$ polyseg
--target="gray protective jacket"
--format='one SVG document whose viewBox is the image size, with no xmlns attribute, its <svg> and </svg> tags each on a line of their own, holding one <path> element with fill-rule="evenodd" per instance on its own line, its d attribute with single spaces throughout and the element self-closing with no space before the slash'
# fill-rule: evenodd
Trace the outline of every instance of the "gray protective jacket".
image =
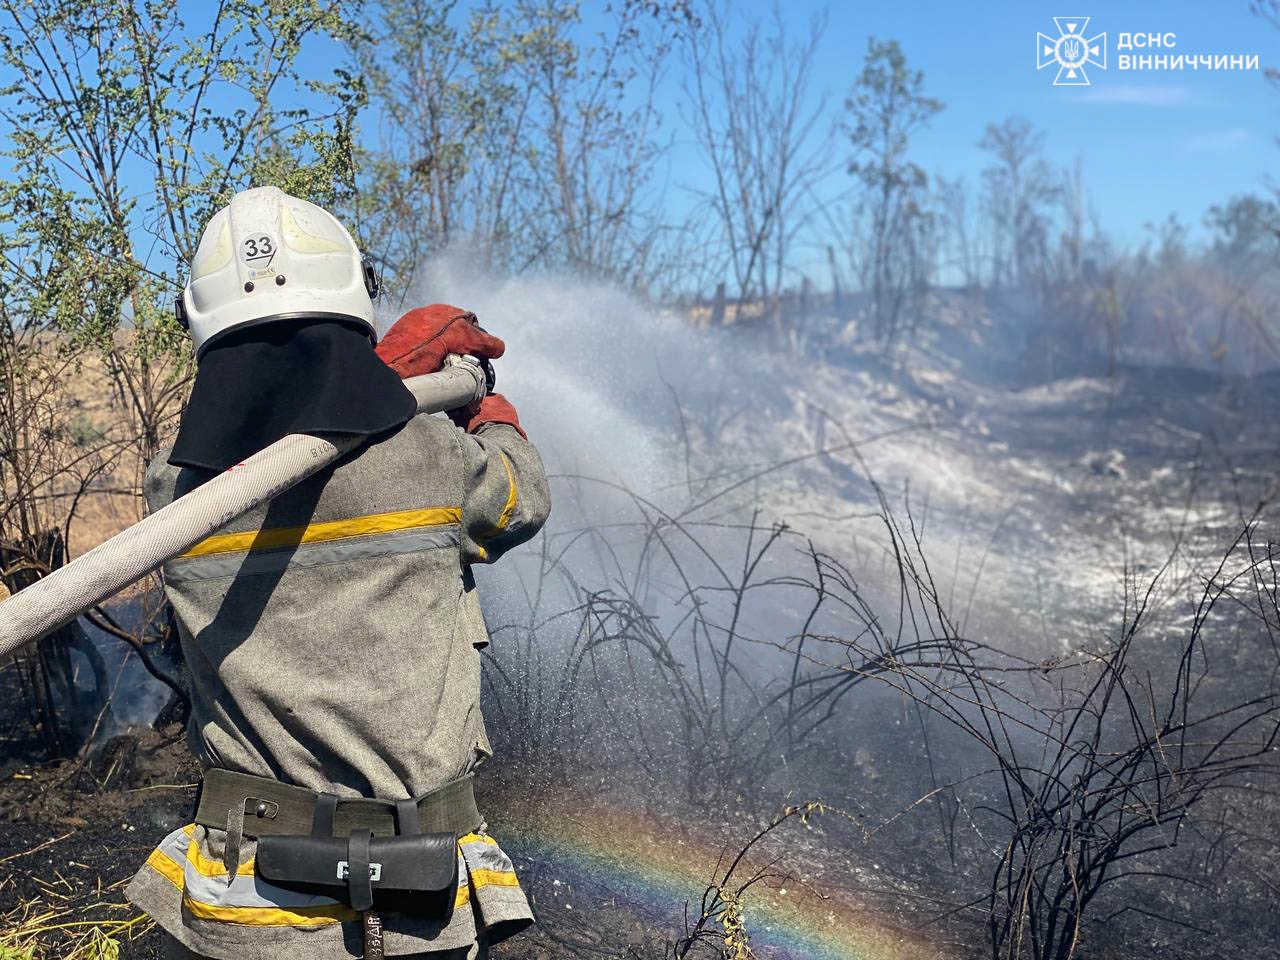
<svg viewBox="0 0 1280 960">
<path fill-rule="evenodd" d="M 175 609 L 192 683 L 191 749 L 204 764 L 271 777 L 319 791 L 391 799 L 418 796 L 471 771 L 491 752 L 480 710 L 480 654 L 488 638 L 469 566 L 494 560 L 538 531 L 550 511 L 547 483 L 538 452 L 513 426 L 494 423 L 469 436 L 444 417 L 419 415 L 394 435 L 358 452 L 234 522 L 164 568 L 166 592 Z M 280 950 L 299 942 L 308 957 L 349 956 L 334 922 L 349 919 L 330 901 L 299 904 L 251 874 L 254 844 L 246 842 L 241 856 L 250 868 L 234 879 L 217 875 L 222 831 L 189 826 L 165 839 L 130 887 L 130 896 L 191 949 L 213 956 L 289 956 Z M 510 862 L 491 838 L 482 834 L 462 838 L 462 866 L 488 882 L 469 885 L 474 911 L 458 910 L 446 931 L 387 918 L 387 953 L 451 949 L 468 944 L 483 928 L 529 917 Z M 151 465 L 144 484 L 148 508 L 154 511 L 200 482 L 193 471 L 171 467 L 164 452 Z"/>
</svg>

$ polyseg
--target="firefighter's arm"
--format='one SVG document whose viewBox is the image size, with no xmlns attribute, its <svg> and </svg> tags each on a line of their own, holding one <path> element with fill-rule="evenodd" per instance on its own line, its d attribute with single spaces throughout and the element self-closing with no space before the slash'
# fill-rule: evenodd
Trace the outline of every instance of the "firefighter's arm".
<svg viewBox="0 0 1280 960">
<path fill-rule="evenodd" d="M 486 404 L 496 400 L 510 407 L 500 396 L 490 396 L 481 405 L 481 412 L 468 423 L 468 434 L 459 436 L 465 463 L 465 491 L 461 517 L 463 562 L 468 563 L 491 563 L 508 550 L 534 536 L 546 521 L 550 508 L 550 496 L 543 465 L 537 450 L 525 437 L 514 417 L 480 421 Z"/>
<path fill-rule="evenodd" d="M 525 435 L 513 406 L 501 394 L 489 394 L 476 404 L 449 414 L 460 430 L 458 437 L 464 464 L 462 517 L 462 558 L 465 563 L 492 562 L 505 551 L 533 537 L 545 521 L 551 505 L 542 460 Z M 377 345 L 377 354 L 403 378 L 439 371 L 449 354 L 476 356 L 487 361 L 503 356 L 505 344 L 481 328 L 474 313 L 448 304 L 435 304 L 409 311 L 396 322 Z"/>
</svg>

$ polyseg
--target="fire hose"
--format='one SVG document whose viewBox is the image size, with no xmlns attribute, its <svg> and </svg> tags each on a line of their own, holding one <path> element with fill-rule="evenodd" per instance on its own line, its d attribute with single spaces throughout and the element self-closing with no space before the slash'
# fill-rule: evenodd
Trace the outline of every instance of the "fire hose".
<svg viewBox="0 0 1280 960">
<path fill-rule="evenodd" d="M 0 658 L 61 627 L 161 567 L 241 515 L 270 500 L 357 448 L 367 439 L 362 436 L 322 437 L 304 434 L 290 434 L 153 513 L 0 603 Z M 484 397 L 491 384 L 485 368 L 469 358 L 453 357 L 443 371 L 403 381 L 418 401 L 418 413 L 434 413 L 460 408 Z"/>
</svg>

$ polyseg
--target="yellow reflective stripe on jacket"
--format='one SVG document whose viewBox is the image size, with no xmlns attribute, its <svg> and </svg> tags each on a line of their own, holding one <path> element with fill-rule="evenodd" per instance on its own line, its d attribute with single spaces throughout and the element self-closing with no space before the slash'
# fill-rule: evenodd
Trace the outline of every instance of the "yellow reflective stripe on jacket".
<svg viewBox="0 0 1280 960">
<path fill-rule="evenodd" d="M 468 874 L 471 886 L 477 889 L 487 886 L 506 886 L 515 887 L 520 885 L 516 874 L 512 872 L 483 869 L 469 869 Z"/>
<path fill-rule="evenodd" d="M 197 842 L 193 839 L 187 848 L 186 861 L 196 872 L 205 877 L 225 877 L 227 873 L 225 865 L 222 861 L 207 858 L 203 855 Z M 255 876 L 255 861 L 253 857 L 238 867 L 237 874 L 241 876 Z"/>
<path fill-rule="evenodd" d="M 269 550 L 309 543 L 323 542 L 459 523 L 462 509 L 455 507 L 431 507 L 370 515 L 342 520 L 328 521 L 299 526 L 220 534 L 205 539 L 181 555 L 181 559 L 247 551 Z"/>
<path fill-rule="evenodd" d="M 180 890 L 183 888 L 183 867 L 167 856 L 161 849 L 157 848 L 147 858 L 146 864 L 155 870 L 162 876 Z"/>
<path fill-rule="evenodd" d="M 316 926 L 355 920 L 358 916 L 357 912 L 342 903 L 322 903 L 312 906 L 286 906 L 252 905 L 232 902 L 216 903 L 207 902 L 211 897 L 200 899 L 194 896 L 189 884 L 183 894 L 183 905 L 195 918 L 223 923 L 257 927 L 280 926 Z M 462 908 L 470 902 L 472 884 L 460 884 L 455 894 L 454 909 Z M 268 899 L 279 889 L 259 879 L 254 884 L 256 895 Z M 238 874 L 236 879 L 226 888 L 229 893 L 242 882 L 243 874 Z M 477 889 L 486 883 L 475 884 Z M 227 897 L 234 900 L 241 897 Z"/>
<path fill-rule="evenodd" d="M 470 886 L 478 891 L 488 886 L 503 887 L 519 887 L 519 881 L 511 861 L 494 838 L 480 834 L 467 834 L 459 840 L 459 848 L 465 862 Z"/>
<path fill-rule="evenodd" d="M 497 535 L 506 529 L 514 512 L 517 499 L 517 489 L 513 472 L 510 462 L 505 453 L 498 451 L 508 477 L 508 495 L 504 508 L 496 525 L 484 535 L 487 539 Z"/>
<path fill-rule="evenodd" d="M 294 908 L 290 909 L 270 907 L 226 906 L 203 903 L 184 895 L 183 904 L 194 917 L 205 920 L 251 926 L 316 926 L 358 919 L 356 911 L 342 905 Z"/>
<path fill-rule="evenodd" d="M 195 830 L 193 823 L 171 833 L 149 854 L 146 864 L 179 889 L 183 888 L 184 865 L 186 861 L 186 852 Z"/>
<path fill-rule="evenodd" d="M 479 556 L 482 560 L 487 559 L 488 553 L 483 545 L 482 541 L 495 537 L 502 533 L 508 526 L 516 506 L 518 493 L 513 470 L 505 453 L 498 451 L 500 457 L 506 471 L 508 480 L 508 495 L 502 512 L 496 525 L 477 536 L 477 547 Z"/>
</svg>

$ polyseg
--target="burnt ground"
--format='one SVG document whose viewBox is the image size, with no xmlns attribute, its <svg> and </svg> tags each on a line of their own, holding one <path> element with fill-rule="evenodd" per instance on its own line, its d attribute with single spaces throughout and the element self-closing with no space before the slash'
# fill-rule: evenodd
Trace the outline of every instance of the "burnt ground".
<svg viewBox="0 0 1280 960">
<path fill-rule="evenodd" d="M 696 914 L 704 880 L 711 879 L 716 858 L 756 831 L 762 819 L 741 807 L 721 810 L 721 824 L 712 817 L 690 820 L 686 798 L 673 798 L 655 783 L 638 792 L 634 774 L 625 780 L 619 771 L 594 786 L 548 782 L 544 772 L 508 765 L 479 780 L 478 801 L 483 809 L 503 811 L 496 831 L 516 861 L 540 924 L 494 951 L 496 956 L 536 960 L 570 957 L 664 957 L 672 939 L 681 932 L 687 909 Z M 47 928 L 69 920 L 97 923 L 120 943 L 120 958 L 155 958 L 159 934 L 124 901 L 123 888 L 160 837 L 188 821 L 199 773 L 173 727 L 164 735 L 152 730 L 115 742 L 89 764 L 10 761 L 0 776 L 0 916 L 9 930 L 41 914 Z M 583 863 L 538 839 L 538 823 L 568 821 L 575 845 L 602 850 L 615 863 Z M 916 941 L 909 931 L 885 924 L 859 936 L 859 945 L 886 945 L 867 957 L 932 956 L 932 948 L 900 954 L 898 945 Z M 684 889 L 660 885 L 657 898 L 636 889 L 653 879 L 635 879 L 631 856 L 685 875 Z M 62 957 L 86 946 L 86 929 L 46 931 L 38 957 Z M 637 818 L 666 824 L 661 838 L 619 851 L 609 838 L 634 829 Z M 774 852 L 751 863 L 771 875 L 764 885 L 774 890 L 794 882 L 795 875 L 774 867 Z M 760 957 L 807 957 L 806 952 L 772 952 L 765 946 Z M 649 798 L 636 806 L 637 792 Z"/>
<path fill-rule="evenodd" d="M 942 323 L 907 356 L 885 365 L 852 348 L 829 351 L 809 382 L 763 404 L 752 427 L 705 438 L 710 457 L 731 450 L 739 462 L 760 464 L 795 455 L 806 459 L 753 489 L 769 512 L 809 531 L 825 548 L 870 565 L 864 510 L 871 501 L 868 468 L 901 511 L 909 508 L 921 525 L 943 598 L 968 634 L 1037 658 L 1096 644 L 1114 631 L 1123 604 L 1125 576 L 1143 583 L 1179 548 L 1152 618 L 1150 656 L 1158 664 L 1164 630 L 1173 645 L 1199 578 L 1273 487 L 1280 436 L 1280 375 L 1227 379 L 1200 371 L 1086 363 L 1056 379 L 1031 384 L 1018 377 L 1019 358 L 992 354 L 1001 331 L 991 327 L 978 342 Z M 505 846 L 516 856 L 544 923 L 498 953 L 512 958 L 662 956 L 662 941 L 678 932 L 686 903 L 694 911 L 715 859 L 788 795 L 778 783 L 741 785 L 746 801 L 723 800 L 692 817 L 688 799 L 624 769 L 608 770 L 604 782 L 547 785 L 540 774 L 499 762 L 483 782 L 491 801 L 514 824 L 561 817 L 568 798 L 579 807 L 581 833 L 606 845 L 606 834 L 628 832 L 627 815 L 667 824 L 662 834 L 690 852 L 629 849 L 631 858 L 706 859 L 691 875 L 672 864 L 650 873 L 642 891 L 615 870 L 557 870 L 545 847 L 517 833 Z M 88 918 L 120 918 L 120 889 L 159 837 L 185 821 L 196 773 L 181 744 L 154 732 L 119 742 L 88 764 L 38 762 L 39 747 L 21 722 L 11 671 L 0 672 L 0 728 L 8 737 L 0 764 L 0 916 L 33 902 Z M 855 828 L 833 818 L 816 832 L 794 833 L 782 867 L 836 898 L 831 910 L 866 914 L 868 947 L 831 956 L 977 956 L 982 948 L 981 920 L 965 914 L 918 929 L 948 897 L 961 901 L 974 874 L 945 864 L 929 820 L 902 818 L 866 837 L 867 819 Z M 1197 929 L 1153 928 L 1122 915 L 1085 945 L 1091 957 L 1200 956 L 1215 942 L 1233 956 L 1263 958 L 1276 953 L 1261 912 L 1271 912 L 1267 865 L 1277 839 L 1264 829 L 1233 860 L 1233 871 L 1196 868 L 1201 890 L 1183 905 Z M 917 795 L 919 766 L 903 745 L 892 705 L 869 696 L 804 779 L 838 807 L 866 812 L 881 800 Z M 1275 653 L 1247 623 L 1227 648 L 1238 677 L 1266 675 L 1275 669 Z M 151 957 L 154 934 L 126 935 L 123 957 Z M 839 448 L 847 439 L 893 433 L 860 448 L 862 462 Z M 804 947 L 764 947 L 761 957 L 804 957 Z M 1264 511 L 1260 536 L 1278 540 Z"/>
<path fill-rule="evenodd" d="M 1249 517 L 1279 491 L 1276 450 L 1280 450 L 1280 372 L 1234 378 L 1188 368 L 1150 368 L 1083 355 L 1058 379 L 1028 382 L 1026 370 L 1035 366 L 1023 350 L 1015 317 L 979 323 L 943 312 L 943 317 L 888 363 L 863 344 L 824 346 L 806 380 L 770 403 L 745 399 L 756 417 L 743 418 L 709 444 L 708 463 L 797 461 L 757 495 L 767 517 L 785 520 L 870 575 L 879 524 L 866 516 L 876 481 L 901 523 L 914 521 L 947 611 L 967 634 L 1029 656 L 1053 655 L 1092 642 L 1123 604 L 1124 586 L 1152 578 L 1177 551 L 1177 562 L 1164 574 L 1172 596 L 1218 558 Z M 1275 530 L 1269 505 L 1260 513 L 1262 539 Z"/>
<path fill-rule="evenodd" d="M 39 762 L 36 744 L 26 743 L 0 767 L 0 913 L 6 918 L 5 928 L 16 926 L 26 904 L 33 916 L 55 911 L 50 923 L 89 919 L 103 922 L 107 930 L 134 917 L 121 892 L 135 865 L 142 863 L 159 837 L 184 823 L 199 771 L 172 730 L 168 738 L 155 731 L 142 731 L 138 737 L 119 737 L 90 762 Z M 82 929 L 48 934 L 49 956 L 60 956 L 82 940 Z M 6 671 L 5 730 L 21 729 L 11 671 Z M 121 954 L 143 957 L 155 955 L 145 934 Z"/>
<path fill-rule="evenodd" d="M 160 838 L 189 821 L 200 770 L 185 749 L 178 726 L 171 726 L 165 734 L 144 730 L 137 739 L 121 737 L 90 762 L 66 761 L 57 763 L 10 760 L 0 773 L 0 915 L 5 920 L 0 930 L 14 926 L 21 917 L 55 911 L 51 924 L 69 919 L 97 921 L 121 942 L 120 957 L 140 960 L 156 956 L 158 936 L 145 920 L 127 929 L 124 925 L 138 917 L 123 897 L 123 888 Z M 45 934 L 46 951 L 36 956 L 61 957 L 84 943 L 83 929 Z M 526 937 L 521 947 L 499 954 L 544 959 L 555 955 Z M 7 711 L 6 723 L 17 723 L 11 711 Z M 643 939 L 643 927 L 637 924 L 637 938 Z"/>
</svg>

